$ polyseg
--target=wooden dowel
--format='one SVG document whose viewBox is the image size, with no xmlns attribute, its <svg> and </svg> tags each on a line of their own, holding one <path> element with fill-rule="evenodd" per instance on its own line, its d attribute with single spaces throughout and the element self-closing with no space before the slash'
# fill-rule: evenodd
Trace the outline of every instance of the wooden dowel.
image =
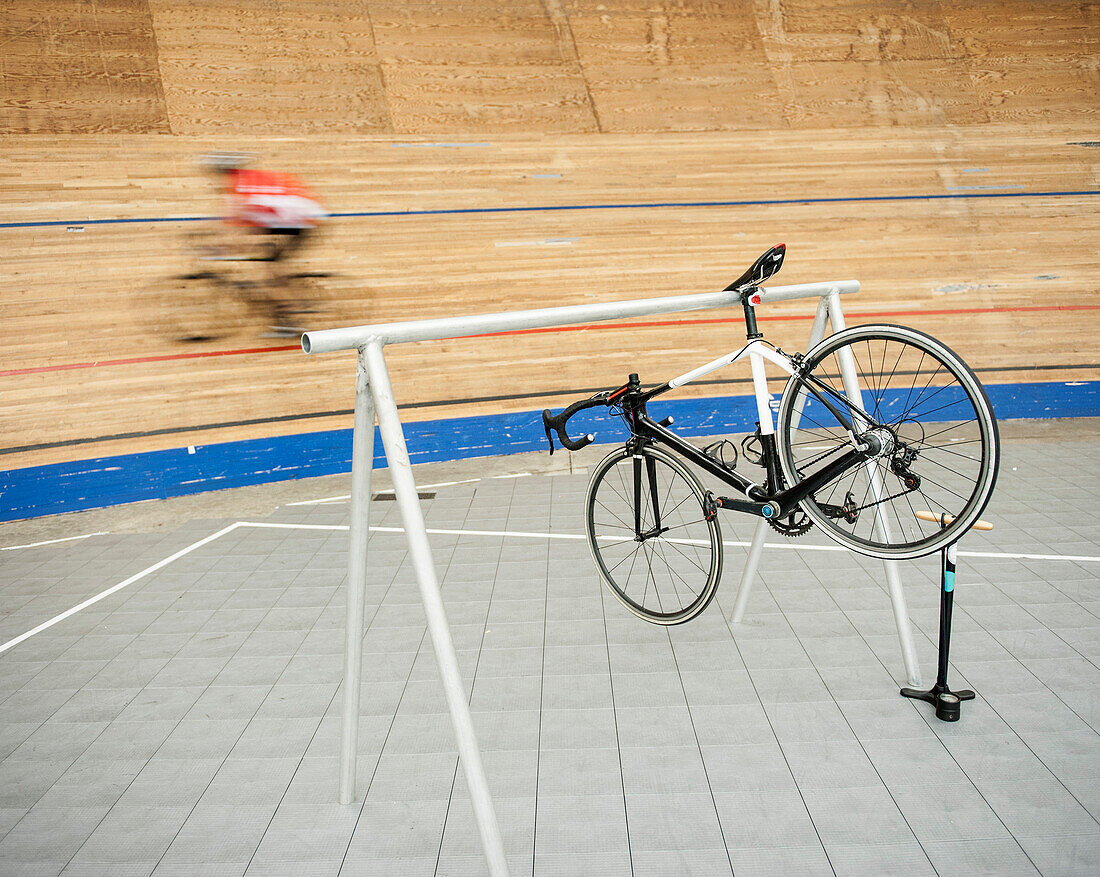
<svg viewBox="0 0 1100 877">
<path fill-rule="evenodd" d="M 923 520 L 940 524 L 943 528 L 949 525 L 955 520 L 954 516 L 943 514 L 938 514 L 924 510 L 919 510 L 915 512 L 917 518 Z M 989 531 L 993 530 L 993 524 L 989 522 L 979 519 L 971 527 L 971 529 Z"/>
</svg>

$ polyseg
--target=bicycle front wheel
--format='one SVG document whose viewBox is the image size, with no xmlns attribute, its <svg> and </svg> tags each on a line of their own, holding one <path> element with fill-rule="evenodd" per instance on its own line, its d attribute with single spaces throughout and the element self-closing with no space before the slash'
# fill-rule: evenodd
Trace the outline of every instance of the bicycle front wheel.
<svg viewBox="0 0 1100 877">
<path fill-rule="evenodd" d="M 929 335 L 901 326 L 870 325 L 842 331 L 822 342 L 805 356 L 803 375 L 791 378 L 781 400 L 778 418 L 780 462 L 788 485 L 807 481 L 853 448 L 846 425 L 835 416 L 838 411 L 849 419 L 859 441 L 870 441 L 875 449 L 869 458 L 824 481 L 800 505 L 813 522 L 837 542 L 863 554 L 886 559 L 910 559 L 931 553 L 957 540 L 978 519 L 993 490 L 999 463 L 999 441 L 993 409 L 978 379 L 955 353 Z M 951 522 L 945 526 L 916 517 L 922 509 Z"/>
<path fill-rule="evenodd" d="M 714 596 L 721 575 L 722 545 L 717 516 L 707 519 L 704 490 L 693 474 L 675 458 L 650 446 L 633 454 L 622 448 L 605 457 L 594 470 L 587 493 L 585 524 L 589 546 L 598 571 L 616 598 L 633 613 L 652 623 L 671 625 L 688 621 L 703 611 Z"/>
</svg>

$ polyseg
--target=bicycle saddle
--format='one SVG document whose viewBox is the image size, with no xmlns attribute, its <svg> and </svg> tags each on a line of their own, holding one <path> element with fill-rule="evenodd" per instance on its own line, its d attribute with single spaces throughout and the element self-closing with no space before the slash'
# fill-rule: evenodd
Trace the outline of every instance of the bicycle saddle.
<svg viewBox="0 0 1100 877">
<path fill-rule="evenodd" d="M 724 291 L 741 291 L 749 287 L 754 287 L 762 283 L 780 270 L 785 254 L 785 244 L 779 243 L 760 256 L 746 272 L 735 281 L 726 287 Z"/>
</svg>

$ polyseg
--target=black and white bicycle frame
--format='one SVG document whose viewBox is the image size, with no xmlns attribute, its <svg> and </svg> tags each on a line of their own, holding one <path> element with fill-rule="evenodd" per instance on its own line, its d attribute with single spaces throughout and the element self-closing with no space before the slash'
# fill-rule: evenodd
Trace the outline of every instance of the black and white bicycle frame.
<svg viewBox="0 0 1100 877">
<path fill-rule="evenodd" d="M 799 501 L 841 469 L 852 467 L 853 453 L 864 457 L 870 483 L 876 524 L 888 539 L 892 528 L 878 502 L 885 494 L 885 485 L 873 458 L 859 452 L 855 434 L 852 451 L 837 460 L 837 464 L 796 488 L 772 493 L 722 464 L 668 429 L 672 420 L 654 421 L 644 410 L 648 400 L 745 359 L 749 361 L 758 416 L 763 460 L 770 485 L 783 484 L 775 438 L 776 426 L 765 367 L 770 362 L 789 376 L 795 375 L 798 367 L 794 359 L 760 339 L 756 324 L 755 307 L 764 304 L 813 296 L 819 299 L 808 343 L 809 352 L 825 339 L 830 328 L 835 334 L 847 328 L 839 295 L 856 289 L 835 287 L 827 291 L 815 286 L 755 289 L 742 296 L 748 339 L 744 346 L 686 372 L 649 391 L 628 385 L 615 392 L 624 394 L 624 414 L 633 420 L 631 442 L 653 439 L 670 447 L 689 461 L 742 493 L 745 499 L 724 498 L 722 507 L 759 516 L 742 572 L 730 620 L 735 623 L 742 622 L 768 533 L 767 519 L 788 513 L 796 508 Z M 897 561 L 883 560 L 886 581 L 907 677 L 917 687 L 921 678 Z M 837 407 L 852 411 L 856 435 L 869 425 L 861 414 L 864 405 L 855 362 L 847 351 L 840 352 L 841 381 L 848 403 Z M 822 386 L 820 393 L 832 392 Z"/>
</svg>

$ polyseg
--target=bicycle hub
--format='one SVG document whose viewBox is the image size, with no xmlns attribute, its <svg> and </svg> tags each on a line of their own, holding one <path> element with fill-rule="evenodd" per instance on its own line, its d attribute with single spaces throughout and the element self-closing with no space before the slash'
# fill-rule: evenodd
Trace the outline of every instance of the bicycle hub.
<svg viewBox="0 0 1100 877">
<path fill-rule="evenodd" d="M 895 448 L 895 438 L 890 430 L 880 427 L 868 431 L 860 437 L 866 446 L 866 453 L 872 457 L 883 457 L 892 455 Z"/>
</svg>

